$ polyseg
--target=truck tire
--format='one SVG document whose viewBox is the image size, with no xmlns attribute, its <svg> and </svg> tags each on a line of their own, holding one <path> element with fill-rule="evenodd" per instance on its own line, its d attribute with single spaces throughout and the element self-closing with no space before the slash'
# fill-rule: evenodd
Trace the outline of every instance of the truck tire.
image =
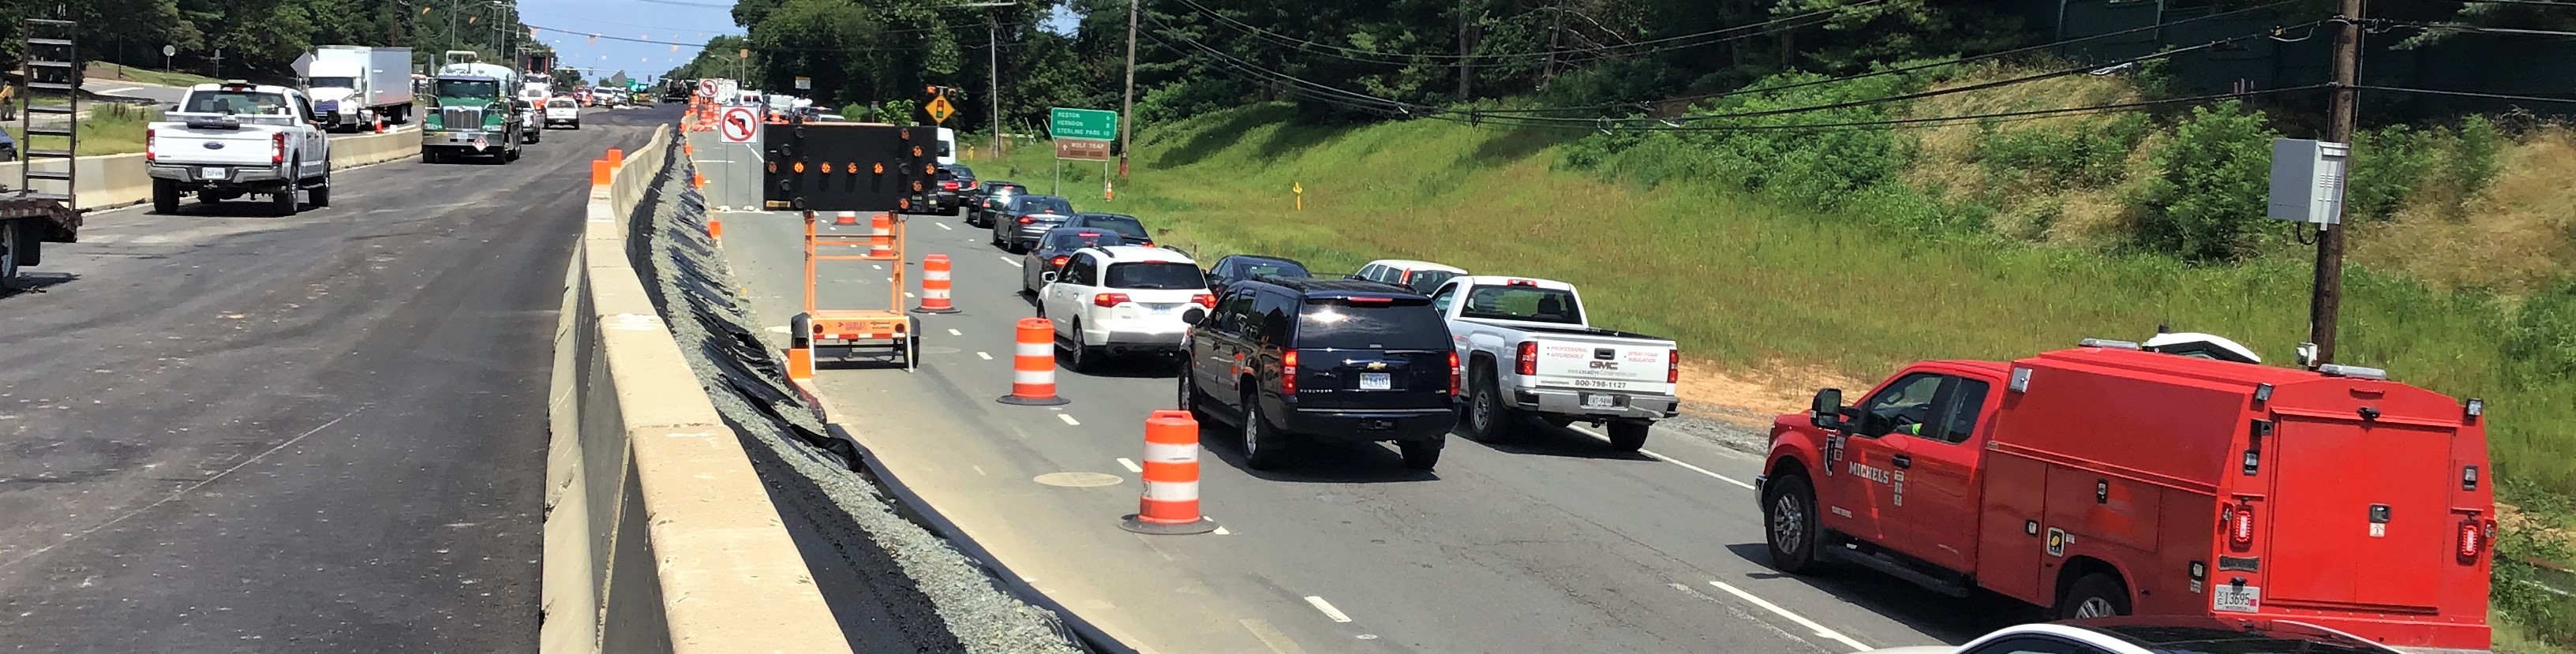
<svg viewBox="0 0 2576 654">
<path fill-rule="evenodd" d="M 2127 590 L 2117 575 L 2095 571 L 2078 578 L 2059 599 L 2053 611 L 2059 619 L 2123 616 L 2131 614 L 2131 607 Z"/>
<path fill-rule="evenodd" d="M 298 206 L 297 189 L 300 185 L 300 180 L 289 180 L 281 185 L 276 191 L 272 200 L 272 210 L 280 216 L 293 216 L 298 212 Z"/>
<path fill-rule="evenodd" d="M 1651 422 L 1643 421 L 1620 420 L 1610 422 L 1608 426 L 1608 436 L 1613 449 L 1624 452 L 1632 452 L 1640 450 L 1650 431 Z"/>
<path fill-rule="evenodd" d="M 1404 464 L 1409 468 L 1417 470 L 1432 470 L 1436 465 L 1445 446 L 1445 434 L 1426 440 L 1399 441 L 1398 445 Z"/>
<path fill-rule="evenodd" d="M 1489 364 L 1480 364 L 1464 410 L 1467 414 L 1464 421 L 1468 427 L 1469 435 L 1481 442 L 1489 444 L 1507 442 L 1513 437 L 1515 412 L 1504 405 L 1499 388 Z"/>
<path fill-rule="evenodd" d="M 1280 439 L 1261 414 L 1258 391 L 1247 390 L 1243 397 L 1242 450 L 1246 466 L 1255 470 L 1270 470 L 1278 466 Z M 1247 379 L 1246 388 L 1252 388 L 1252 383 Z"/>
<path fill-rule="evenodd" d="M 330 195 L 331 185 L 327 173 L 321 184 L 308 190 L 307 194 L 310 202 L 315 208 L 326 208 L 330 206 Z"/>
<path fill-rule="evenodd" d="M 18 288 L 17 278 L 21 267 L 29 262 L 22 261 L 22 256 L 27 250 L 25 244 L 32 243 L 33 239 L 22 233 L 19 220 L 0 221 L 0 291 L 9 291 Z"/>
<path fill-rule="evenodd" d="M 174 180 L 155 178 L 153 182 L 153 204 L 155 213 L 164 214 L 173 214 L 177 213 L 180 201 L 180 193 Z"/>
<path fill-rule="evenodd" d="M 1763 523 L 1773 568 L 1792 574 L 1810 574 L 1822 570 L 1818 557 L 1818 546 L 1822 534 L 1811 484 L 1802 474 L 1783 474 L 1768 484 L 1768 493 L 1763 502 Z"/>
</svg>

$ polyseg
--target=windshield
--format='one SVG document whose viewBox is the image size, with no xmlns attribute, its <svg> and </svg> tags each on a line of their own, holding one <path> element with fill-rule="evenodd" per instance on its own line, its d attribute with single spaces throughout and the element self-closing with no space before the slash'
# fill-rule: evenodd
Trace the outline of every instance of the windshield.
<svg viewBox="0 0 2576 654">
<path fill-rule="evenodd" d="M 961 165 L 950 165 L 943 167 L 957 177 L 964 179 L 974 179 L 975 175 L 971 168 Z"/>
<path fill-rule="evenodd" d="M 1576 300 L 1570 290 L 1548 289 L 1529 286 L 1484 286 L 1477 288 L 1468 295 L 1466 308 L 1460 312 L 1460 317 L 1568 324 L 1582 324 L 1583 320 Z"/>
<path fill-rule="evenodd" d="M 1031 214 L 1050 213 L 1069 216 L 1073 213 L 1072 209 L 1068 201 L 1062 198 L 1049 196 L 1024 196 L 1016 201 L 1017 212 L 1021 214 Z"/>
<path fill-rule="evenodd" d="M 1019 185 L 1007 183 L 994 183 L 986 186 L 988 193 L 997 197 L 1001 197 L 1015 195 L 1025 191 L 1025 187 Z"/>
<path fill-rule="evenodd" d="M 442 79 L 435 82 L 433 95 L 443 98 L 471 99 L 488 101 L 500 97 L 499 82 L 491 80 L 466 80 Z"/>
<path fill-rule="evenodd" d="M 1422 270 L 1412 273 L 1408 284 L 1413 290 L 1427 295 L 1437 290 L 1441 284 L 1460 275 L 1456 272 L 1437 270 Z"/>
<path fill-rule="evenodd" d="M 355 77 L 327 76 L 309 78 L 307 88 L 340 88 L 344 89 L 355 88 Z"/>
<path fill-rule="evenodd" d="M 214 113 L 244 115 L 287 115 L 292 113 L 281 94 L 250 91 L 217 91 L 192 92 L 188 97 L 185 111 L 196 113 Z"/>
<path fill-rule="evenodd" d="M 1095 215 L 1082 216 L 1081 226 L 1104 229 L 1118 233 L 1124 236 L 1142 239 L 1147 238 L 1147 233 L 1139 221 L 1131 217 L 1111 215 Z"/>
<path fill-rule="evenodd" d="M 1352 304 L 1341 298 L 1314 298 L 1308 300 L 1300 314 L 1296 348 L 1380 349 L 1445 349 L 1451 346 L 1449 334 L 1439 314 L 1422 298 L 1394 298 L 1387 304 Z"/>
<path fill-rule="evenodd" d="M 1069 231 L 1050 234 L 1043 249 L 1052 250 L 1068 250 L 1086 247 L 1101 247 L 1119 245 L 1124 245 L 1125 241 L 1117 233 L 1094 231 Z"/>
<path fill-rule="evenodd" d="M 1291 278 L 1304 278 L 1312 275 L 1300 265 L 1292 262 L 1277 260 L 1245 260 L 1237 264 L 1240 275 L 1243 279 L 1267 275 Z"/>
<path fill-rule="evenodd" d="M 1198 268 L 1193 264 L 1179 262 L 1132 262 L 1111 264 L 1106 271 L 1106 286 L 1111 288 L 1130 289 L 1206 289 L 1206 280 Z"/>
</svg>

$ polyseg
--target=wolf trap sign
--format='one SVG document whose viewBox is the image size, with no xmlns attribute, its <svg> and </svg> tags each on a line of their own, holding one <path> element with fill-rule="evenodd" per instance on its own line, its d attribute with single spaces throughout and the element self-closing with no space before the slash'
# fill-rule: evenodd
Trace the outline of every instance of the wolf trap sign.
<svg viewBox="0 0 2576 654">
<path fill-rule="evenodd" d="M 767 209 L 805 211 L 908 212 L 925 205 L 926 189 L 935 184 L 937 138 L 934 128 L 846 123 L 794 123 L 765 125 L 764 205 Z"/>
</svg>

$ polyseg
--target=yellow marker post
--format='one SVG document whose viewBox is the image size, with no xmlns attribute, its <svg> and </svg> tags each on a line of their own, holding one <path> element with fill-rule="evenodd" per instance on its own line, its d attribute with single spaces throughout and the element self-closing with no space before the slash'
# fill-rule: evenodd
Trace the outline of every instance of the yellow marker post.
<svg viewBox="0 0 2576 654">
<path fill-rule="evenodd" d="M 1295 194 L 1296 210 L 1301 211 L 1303 206 L 1302 187 L 1301 183 L 1292 182 L 1292 193 Z"/>
</svg>

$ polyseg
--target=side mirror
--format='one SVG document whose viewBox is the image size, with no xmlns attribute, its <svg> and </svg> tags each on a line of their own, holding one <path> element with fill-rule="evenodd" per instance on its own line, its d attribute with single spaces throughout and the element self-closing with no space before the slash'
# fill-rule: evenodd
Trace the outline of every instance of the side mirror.
<svg viewBox="0 0 2576 654">
<path fill-rule="evenodd" d="M 1811 424 L 1819 428 L 1841 430 L 1845 425 L 1841 415 L 1842 407 L 1841 390 L 1834 388 L 1824 388 L 1816 393 L 1811 404 Z"/>
<path fill-rule="evenodd" d="M 1185 323 L 1195 325 L 1200 323 L 1207 317 L 1207 313 L 1203 309 L 1194 307 L 1184 311 L 1181 318 Z"/>
<path fill-rule="evenodd" d="M 1046 271 L 1041 273 L 1040 277 L 1043 282 L 1050 283 L 1057 281 L 1058 273 L 1054 271 Z"/>
</svg>

